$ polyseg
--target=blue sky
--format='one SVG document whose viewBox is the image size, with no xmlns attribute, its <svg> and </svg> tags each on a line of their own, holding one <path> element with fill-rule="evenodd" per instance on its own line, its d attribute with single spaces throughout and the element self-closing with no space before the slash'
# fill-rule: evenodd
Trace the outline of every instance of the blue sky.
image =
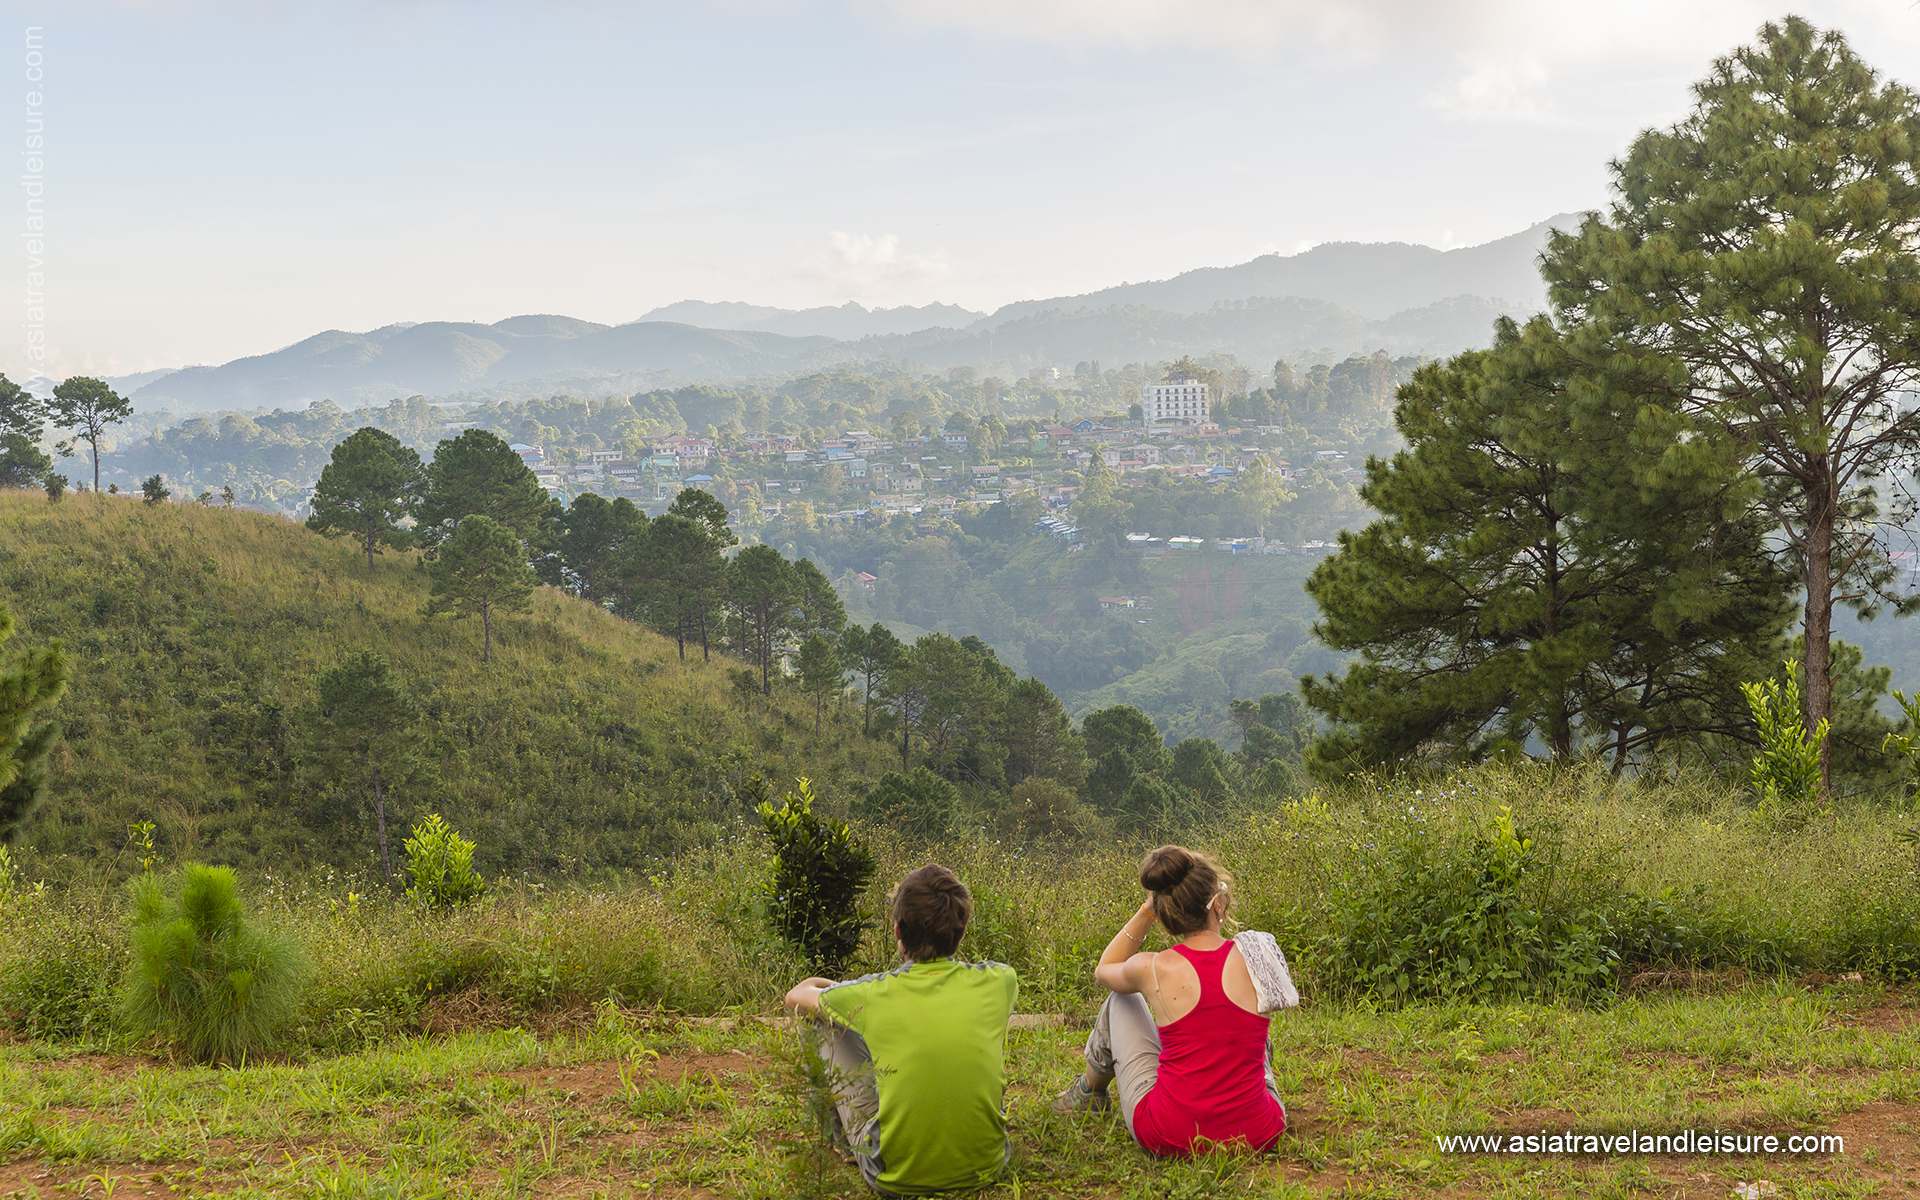
<svg viewBox="0 0 1920 1200">
<path fill-rule="evenodd" d="M 265 352 L 325 328 L 365 329 L 400 320 L 482 320 L 547 311 L 618 323 L 683 297 L 786 305 L 954 302 L 978 309 L 1344 240 L 1474 244 L 1606 199 L 1605 163 L 1640 129 L 1684 114 L 1688 83 L 1780 9 L 1763 4 L 1313 2 L 1289 0 L 734 0 L 728 3 L 97 3 L 5 4 L 0 71 L 20 75 L 22 30 L 40 25 L 46 51 L 48 374 L 115 374 Z M 1920 83 L 1920 7 L 1897 2 L 1802 4 L 1804 16 L 1846 30 L 1867 60 L 1894 77 Z M 25 261 L 0 274 L 0 287 L 24 292 Z M 20 116 L 0 112 L 0 138 L 19 142 Z M 0 362 L 17 379 L 28 365 L 17 345 Z"/>
</svg>

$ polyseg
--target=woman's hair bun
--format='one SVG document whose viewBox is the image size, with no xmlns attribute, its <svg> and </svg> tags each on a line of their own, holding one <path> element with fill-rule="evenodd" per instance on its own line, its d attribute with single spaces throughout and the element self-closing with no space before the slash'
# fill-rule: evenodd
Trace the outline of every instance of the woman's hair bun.
<svg viewBox="0 0 1920 1200">
<path fill-rule="evenodd" d="M 1157 848 L 1147 855 L 1141 866 L 1140 882 L 1147 890 L 1157 893 L 1171 892 L 1183 882 L 1194 868 L 1196 861 L 1192 853 L 1183 847 L 1170 845 Z"/>
</svg>

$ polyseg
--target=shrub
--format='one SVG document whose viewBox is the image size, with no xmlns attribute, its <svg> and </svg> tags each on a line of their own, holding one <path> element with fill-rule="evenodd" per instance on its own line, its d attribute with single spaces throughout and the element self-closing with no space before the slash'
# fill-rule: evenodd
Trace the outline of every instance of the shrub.
<svg viewBox="0 0 1920 1200">
<path fill-rule="evenodd" d="M 814 799 L 809 779 L 800 778 L 795 789 L 784 794 L 778 807 L 764 799 L 756 806 L 775 851 L 774 875 L 768 891 L 768 913 L 775 932 L 807 953 L 825 973 L 835 974 L 859 947 L 866 921 L 858 906 L 861 894 L 875 872 L 876 860 L 871 850 L 854 836 L 846 823 L 820 817 L 812 811 Z M 756 776 L 749 789 L 764 795 L 767 786 Z"/>
<path fill-rule="evenodd" d="M 1821 794 L 1820 753 L 1829 731 L 1829 723 L 1822 719 L 1810 737 L 1805 730 L 1799 687 L 1791 660 L 1787 663 L 1784 682 L 1776 678 L 1740 685 L 1759 730 L 1761 746 L 1751 763 L 1751 779 L 1757 795 L 1759 811 L 1770 823 L 1790 830 L 1805 824 Z"/>
<path fill-rule="evenodd" d="M 66 476 L 58 474 L 50 473 L 45 478 L 43 486 L 50 502 L 57 503 L 62 500 L 69 482 Z"/>
<path fill-rule="evenodd" d="M 1327 931 L 1320 937 L 1321 967 L 1346 989 L 1396 1002 L 1429 997 L 1480 999 L 1579 995 L 1609 988 L 1613 981 L 1613 931 L 1605 910 L 1606 881 L 1591 869 L 1563 871 L 1558 837 L 1540 845 L 1516 831 L 1510 808 L 1502 805 L 1488 827 L 1451 833 L 1429 830 L 1420 823 L 1381 826 L 1375 843 L 1363 849 L 1363 873 L 1332 902 Z"/>
<path fill-rule="evenodd" d="M 933 840 L 947 835 L 956 825 L 961 809 L 959 788 L 925 767 L 918 767 L 910 774 L 888 771 L 864 794 L 853 801 L 849 809 L 856 818 L 888 826 L 916 839 Z"/>
<path fill-rule="evenodd" d="M 166 487 L 162 476 L 157 473 L 142 481 L 142 490 L 145 503 L 151 506 L 160 504 L 167 500 L 171 493 Z"/>
<path fill-rule="evenodd" d="M 40 888 L 0 899 L 0 930 L 8 934 L 0 943 L 0 1023 L 27 1037 L 66 1040 L 97 1040 L 112 1032 L 116 994 L 126 956 L 118 914 L 84 903 L 76 903 Z"/>
<path fill-rule="evenodd" d="M 403 844 L 408 857 L 407 869 L 414 880 L 406 895 L 427 908 L 444 911 L 475 900 L 482 894 L 485 885 L 472 866 L 475 844 L 459 836 L 436 812 L 413 827 L 411 835 Z"/>
<path fill-rule="evenodd" d="M 202 1062 L 232 1062 L 269 1048 L 299 1003 L 305 972 L 305 957 L 290 937 L 252 925 L 238 897 L 234 873 L 228 868 L 189 864 L 181 870 L 178 896 L 169 896 L 154 875 L 143 875 L 134 882 L 133 956 L 122 998 L 122 1013 L 137 1032 L 157 1031 L 189 1057 Z"/>
</svg>

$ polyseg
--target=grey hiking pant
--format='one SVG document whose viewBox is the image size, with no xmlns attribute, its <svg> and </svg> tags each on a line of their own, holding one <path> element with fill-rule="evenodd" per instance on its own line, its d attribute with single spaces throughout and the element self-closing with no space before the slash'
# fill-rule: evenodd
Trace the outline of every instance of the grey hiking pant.
<svg viewBox="0 0 1920 1200">
<path fill-rule="evenodd" d="M 1141 994 L 1110 993 L 1100 1008 L 1085 1044 L 1084 1055 L 1090 1075 L 1114 1080 L 1116 1098 L 1130 1136 L 1134 1133 L 1134 1109 L 1156 1084 L 1162 1040 L 1147 1002 Z M 1264 1066 L 1267 1091 L 1280 1103 L 1272 1068 L 1270 1043 Z"/>
<path fill-rule="evenodd" d="M 883 1198 L 896 1195 L 880 1187 L 877 1180 L 885 1165 L 881 1156 L 877 1086 L 871 1052 L 862 1035 L 819 1017 L 813 1023 L 820 1036 L 819 1053 L 827 1068 L 839 1133 L 854 1158 L 867 1185 Z"/>
</svg>

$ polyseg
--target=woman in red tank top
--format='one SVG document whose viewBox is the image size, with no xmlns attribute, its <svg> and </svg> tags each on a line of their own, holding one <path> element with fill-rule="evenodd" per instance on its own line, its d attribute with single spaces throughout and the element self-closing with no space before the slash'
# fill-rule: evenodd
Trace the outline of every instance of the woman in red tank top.
<svg viewBox="0 0 1920 1200">
<path fill-rule="evenodd" d="M 1258 1013 L 1254 983 L 1233 942 L 1220 934 L 1229 903 L 1227 878 L 1210 859 L 1177 846 L 1164 846 L 1147 855 L 1139 877 L 1150 894 L 1105 950 L 1094 974 L 1110 991 L 1085 1045 L 1086 1071 L 1054 1102 L 1056 1112 L 1109 1108 L 1108 1084 L 1115 1081 L 1128 1129 L 1143 1148 L 1160 1155 L 1186 1155 L 1200 1144 L 1235 1144 L 1270 1150 L 1286 1127 L 1286 1117 L 1271 1075 L 1267 1017 Z M 1159 954 L 1137 952 L 1156 918 L 1178 942 Z"/>
</svg>

